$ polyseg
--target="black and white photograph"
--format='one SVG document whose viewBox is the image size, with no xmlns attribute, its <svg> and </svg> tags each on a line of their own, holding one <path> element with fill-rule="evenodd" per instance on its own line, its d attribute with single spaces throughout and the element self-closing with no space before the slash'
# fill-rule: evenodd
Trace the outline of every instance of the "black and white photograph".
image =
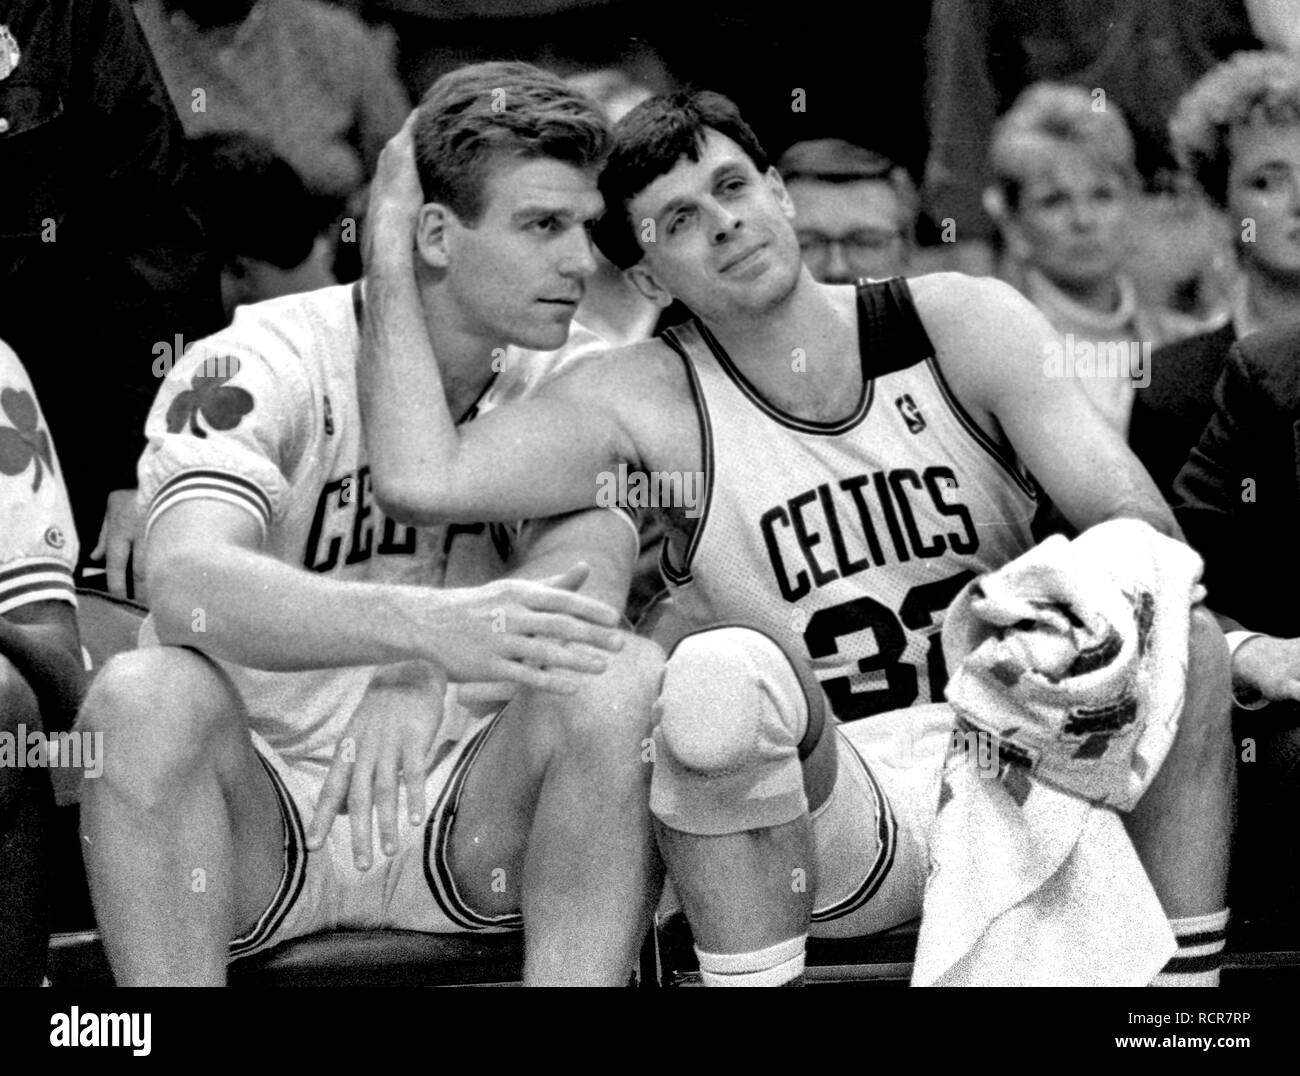
<svg viewBox="0 0 1300 1076">
<path fill-rule="evenodd" d="M 253 1020 L 373 1018 L 418 1029 L 427 988 L 606 986 L 595 1008 L 648 1017 L 683 988 L 808 986 L 920 1044 L 959 1015 L 1036 1047 L 1088 1056 L 1280 1051 L 1300 963 L 1300 0 L 904 0 L 856 5 L 624 0 L 0 0 L 0 978 L 26 1050 L 174 1059 L 182 1038 Z M 753 996 L 727 1032 L 757 1050 L 767 1031 Z"/>
</svg>

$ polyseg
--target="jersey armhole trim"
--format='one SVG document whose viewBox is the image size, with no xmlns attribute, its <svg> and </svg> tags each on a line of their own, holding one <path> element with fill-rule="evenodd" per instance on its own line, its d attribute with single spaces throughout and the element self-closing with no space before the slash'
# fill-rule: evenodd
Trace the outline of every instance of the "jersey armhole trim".
<svg viewBox="0 0 1300 1076">
<path fill-rule="evenodd" d="M 715 452 L 711 422 L 702 386 L 687 350 L 672 328 L 665 330 L 661 337 L 680 358 L 685 369 L 687 380 L 695 407 L 701 438 L 702 464 L 704 472 L 704 496 L 699 516 L 695 519 L 680 566 L 673 565 L 670 558 L 671 532 L 665 537 L 660 556 L 660 567 L 665 579 L 674 585 L 689 583 L 692 578 L 691 567 L 707 523 L 712 497 L 716 465 Z"/>
<path fill-rule="evenodd" d="M 1013 481 L 1022 492 L 1036 502 L 1039 500 L 1035 487 L 967 411 L 953 392 L 944 375 L 936 354 L 926 358 L 926 363 L 945 403 L 971 438 Z"/>
</svg>

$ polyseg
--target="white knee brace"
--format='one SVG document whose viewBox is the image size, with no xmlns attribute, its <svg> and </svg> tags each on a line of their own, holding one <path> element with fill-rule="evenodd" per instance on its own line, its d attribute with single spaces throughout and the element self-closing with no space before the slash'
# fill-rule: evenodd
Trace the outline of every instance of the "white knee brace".
<svg viewBox="0 0 1300 1076">
<path fill-rule="evenodd" d="M 784 651 L 763 633 L 739 626 L 707 629 L 682 639 L 669 657 L 657 708 L 658 724 L 654 732 L 655 757 L 650 800 L 651 811 L 669 828 L 693 834 L 716 835 L 768 828 L 795 820 L 807 810 L 800 747 L 807 738 L 815 746 L 816 736 L 807 736 L 811 714 L 817 734 L 822 721 L 820 690 L 808 672 L 802 680 Z"/>
</svg>

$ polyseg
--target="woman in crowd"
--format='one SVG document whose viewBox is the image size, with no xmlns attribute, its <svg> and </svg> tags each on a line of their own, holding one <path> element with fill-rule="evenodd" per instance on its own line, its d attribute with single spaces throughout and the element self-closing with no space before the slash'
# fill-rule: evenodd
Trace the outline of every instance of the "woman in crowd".
<svg viewBox="0 0 1300 1076">
<path fill-rule="evenodd" d="M 1248 333 L 1300 321 L 1300 60 L 1278 52 L 1241 52 L 1209 73 L 1185 96 L 1170 124 L 1173 143 L 1184 165 L 1214 205 L 1226 214 L 1235 239 L 1242 280 L 1231 322 L 1214 331 L 1203 333 L 1157 351 L 1153 357 L 1150 386 L 1138 394 L 1132 420 L 1131 445 L 1168 497 L 1175 476 L 1199 438 L 1213 408 L 1213 392 L 1232 342 Z"/>
</svg>

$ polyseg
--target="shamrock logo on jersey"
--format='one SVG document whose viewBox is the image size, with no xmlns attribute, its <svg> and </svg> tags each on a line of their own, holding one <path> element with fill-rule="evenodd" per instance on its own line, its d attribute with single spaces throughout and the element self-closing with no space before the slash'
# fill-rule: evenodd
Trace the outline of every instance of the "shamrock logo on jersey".
<svg viewBox="0 0 1300 1076">
<path fill-rule="evenodd" d="M 189 389 L 177 395 L 168 409 L 166 420 L 168 432 L 179 433 L 188 420 L 191 434 L 204 439 L 208 433 L 196 422 L 200 415 L 211 429 L 223 431 L 235 428 L 243 417 L 252 410 L 254 403 L 252 395 L 244 389 L 227 385 L 232 373 L 213 375 L 201 368 L 191 380 Z"/>
<path fill-rule="evenodd" d="M 38 491 L 43 479 L 42 459 L 47 467 L 53 469 L 52 453 L 48 433 L 38 428 L 38 412 L 34 398 L 25 390 L 6 388 L 0 394 L 0 408 L 14 426 L 0 426 L 0 473 L 13 476 L 23 473 L 30 463 L 36 464 L 32 488 L 33 492 Z"/>
</svg>

